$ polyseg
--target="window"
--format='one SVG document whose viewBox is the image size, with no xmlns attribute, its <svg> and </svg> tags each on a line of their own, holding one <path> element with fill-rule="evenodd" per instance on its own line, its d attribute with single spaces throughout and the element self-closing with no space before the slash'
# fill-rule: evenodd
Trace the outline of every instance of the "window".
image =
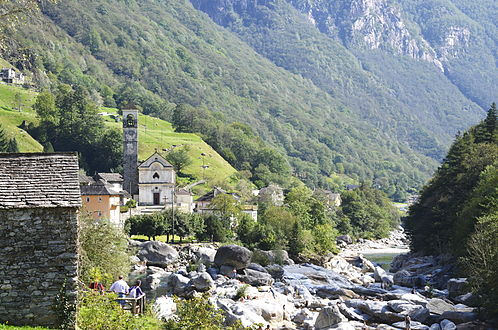
<svg viewBox="0 0 498 330">
<path fill-rule="evenodd" d="M 102 216 L 102 212 L 100 211 L 98 211 L 98 216 L 101 217 Z"/>
<path fill-rule="evenodd" d="M 86 197 L 86 202 L 90 202 L 90 197 Z"/>
<path fill-rule="evenodd" d="M 155 179 L 159 179 L 160 177 L 158 173 L 156 173 L 158 172 L 154 173 L 153 178 Z"/>
<path fill-rule="evenodd" d="M 102 197 L 98 197 L 98 201 L 101 202 L 102 202 Z"/>
</svg>

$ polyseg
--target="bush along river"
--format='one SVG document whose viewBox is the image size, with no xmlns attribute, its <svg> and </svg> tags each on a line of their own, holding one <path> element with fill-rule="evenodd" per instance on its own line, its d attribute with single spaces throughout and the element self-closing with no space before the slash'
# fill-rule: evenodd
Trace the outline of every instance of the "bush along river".
<svg viewBox="0 0 498 330">
<path fill-rule="evenodd" d="M 406 238 L 401 229 L 386 239 L 378 241 L 363 241 L 353 245 L 348 237 L 337 238 L 343 251 L 338 255 L 330 255 L 323 258 L 319 265 L 308 263 L 297 264 L 287 256 L 286 251 L 252 251 L 236 245 L 188 244 L 172 246 L 159 242 L 130 242 L 138 251 L 134 268 L 129 280 L 141 279 L 145 290 L 159 317 L 167 319 L 175 316 L 176 306 L 172 296 L 187 298 L 207 293 L 211 302 L 224 313 L 226 326 L 240 320 L 244 326 L 260 325 L 274 329 L 455 329 L 490 328 L 478 319 L 475 297 L 469 292 L 465 278 L 451 278 L 452 265 L 447 258 L 429 256 L 419 257 L 408 254 L 395 255 L 389 272 L 365 256 L 374 254 L 386 259 L 398 253 L 408 252 Z"/>
</svg>

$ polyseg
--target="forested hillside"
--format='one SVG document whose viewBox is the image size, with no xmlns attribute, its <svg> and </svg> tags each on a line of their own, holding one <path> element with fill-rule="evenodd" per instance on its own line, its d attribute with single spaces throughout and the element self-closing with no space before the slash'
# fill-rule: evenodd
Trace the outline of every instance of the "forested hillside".
<svg viewBox="0 0 498 330">
<path fill-rule="evenodd" d="M 491 313 L 498 315 L 498 293 L 497 288 L 498 266 L 498 121 L 496 104 L 493 103 L 485 120 L 457 137 L 450 149 L 445 160 L 432 179 L 422 191 L 419 201 L 410 208 L 410 214 L 407 220 L 407 227 L 412 239 L 412 249 L 416 252 L 431 254 L 447 253 L 460 258 L 463 272 L 468 276 L 475 292 Z"/>
<path fill-rule="evenodd" d="M 240 126 L 227 130 L 222 123 L 243 122 L 278 153 L 284 154 L 295 175 L 312 186 L 335 187 L 331 177 L 339 173 L 360 180 L 370 180 L 394 197 L 400 198 L 426 180 L 443 154 L 452 136 L 484 115 L 479 105 L 488 100 L 467 96 L 435 63 L 376 49 L 363 48 L 357 42 L 347 42 L 346 34 L 330 25 L 326 34 L 317 12 L 327 14 L 332 8 L 311 7 L 304 1 L 262 1 L 255 7 L 243 1 L 233 4 L 228 0 L 222 10 L 218 1 L 191 1 L 196 7 L 208 11 L 214 22 L 186 1 L 65 0 L 56 4 L 44 3 L 41 16 L 10 32 L 10 41 L 3 54 L 19 68 L 34 73 L 34 80 L 42 89 L 55 81 L 80 86 L 87 90 L 95 102 L 112 107 L 132 102 L 141 106 L 145 113 L 171 120 L 178 105 L 188 105 L 215 121 L 208 131 L 193 122 L 182 129 L 200 134 L 239 170 L 247 170 L 257 179 L 258 162 L 247 162 L 248 154 L 237 148 L 233 136 L 248 131 Z M 348 20 L 343 19 L 341 29 L 347 30 Z M 487 95 L 494 89 L 477 88 Z M 348 1 L 337 2 L 344 9 Z M 490 67 L 486 76 L 494 74 Z M 406 22 L 416 22 L 414 16 Z M 311 10 L 311 18 L 304 14 Z"/>
</svg>

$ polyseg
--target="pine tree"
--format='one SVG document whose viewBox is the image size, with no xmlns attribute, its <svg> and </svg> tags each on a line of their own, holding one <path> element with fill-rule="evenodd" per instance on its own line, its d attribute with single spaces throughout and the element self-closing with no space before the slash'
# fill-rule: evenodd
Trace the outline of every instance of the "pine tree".
<svg viewBox="0 0 498 330">
<path fill-rule="evenodd" d="M 9 141 L 5 135 L 5 133 L 1 125 L 0 126 L 0 152 L 8 152 L 8 147 Z"/>
<path fill-rule="evenodd" d="M 19 147 L 16 139 L 14 138 L 13 138 L 8 141 L 7 150 L 7 152 L 10 152 L 15 153 L 19 152 Z"/>
</svg>

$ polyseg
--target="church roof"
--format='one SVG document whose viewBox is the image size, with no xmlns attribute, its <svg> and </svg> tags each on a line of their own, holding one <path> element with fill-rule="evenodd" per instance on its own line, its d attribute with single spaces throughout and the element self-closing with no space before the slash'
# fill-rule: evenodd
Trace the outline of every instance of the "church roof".
<svg viewBox="0 0 498 330">
<path fill-rule="evenodd" d="M 121 174 L 119 173 L 97 173 L 97 176 L 102 179 L 110 183 L 112 183 L 123 182 L 123 178 Z"/>
<path fill-rule="evenodd" d="M 153 163 L 158 162 L 164 167 L 173 167 L 167 160 L 156 151 L 146 160 L 139 165 L 139 168 L 149 168 Z"/>
<path fill-rule="evenodd" d="M 81 207 L 78 157 L 76 153 L 0 153 L 0 209 L 31 208 Z"/>
</svg>

